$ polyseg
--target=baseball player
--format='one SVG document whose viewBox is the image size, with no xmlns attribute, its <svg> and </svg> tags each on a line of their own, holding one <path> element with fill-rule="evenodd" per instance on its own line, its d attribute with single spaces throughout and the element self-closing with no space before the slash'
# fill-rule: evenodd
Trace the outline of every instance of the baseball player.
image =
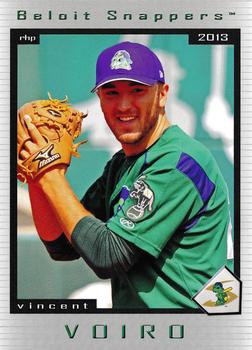
<svg viewBox="0 0 252 350">
<path fill-rule="evenodd" d="M 73 192 L 65 176 L 66 168 L 64 164 L 55 165 L 43 172 L 34 180 L 29 182 L 29 190 L 34 220 L 39 234 L 52 258 L 56 260 L 71 260 L 82 257 L 100 278 L 111 278 L 113 308 L 198 308 L 191 298 L 228 261 L 228 234 L 230 235 L 230 222 L 227 188 L 216 162 L 211 154 L 202 144 L 185 134 L 178 126 L 170 124 L 165 113 L 165 106 L 168 90 L 162 66 L 156 55 L 148 48 L 140 44 L 128 42 L 123 42 L 103 50 L 97 61 L 95 92 L 100 100 L 101 109 L 107 123 L 122 147 L 107 164 L 102 175 L 92 184 L 80 202 Z M 27 114 L 25 120 L 29 138 L 19 156 L 24 160 L 45 145 L 45 139 Z"/>
</svg>

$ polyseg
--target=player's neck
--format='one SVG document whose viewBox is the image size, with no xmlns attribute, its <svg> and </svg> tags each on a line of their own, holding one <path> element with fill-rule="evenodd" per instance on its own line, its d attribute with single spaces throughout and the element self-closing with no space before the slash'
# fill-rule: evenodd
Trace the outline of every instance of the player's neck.
<svg viewBox="0 0 252 350">
<path fill-rule="evenodd" d="M 143 152 L 144 150 L 148 148 L 158 140 L 166 129 L 170 126 L 170 123 L 167 118 L 165 114 L 161 115 L 159 115 L 158 121 L 152 129 L 150 133 L 139 142 L 134 144 L 124 144 L 122 145 L 124 152 L 126 156 L 133 156 Z"/>
</svg>

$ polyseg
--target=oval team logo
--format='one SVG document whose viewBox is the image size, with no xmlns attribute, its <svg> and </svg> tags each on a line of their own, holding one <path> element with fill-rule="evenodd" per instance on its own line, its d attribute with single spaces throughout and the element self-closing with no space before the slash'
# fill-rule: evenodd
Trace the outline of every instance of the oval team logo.
<svg viewBox="0 0 252 350">
<path fill-rule="evenodd" d="M 120 221 L 121 225 L 122 225 L 130 229 L 133 229 L 135 226 L 135 224 L 131 221 L 125 218 L 120 218 Z"/>
</svg>

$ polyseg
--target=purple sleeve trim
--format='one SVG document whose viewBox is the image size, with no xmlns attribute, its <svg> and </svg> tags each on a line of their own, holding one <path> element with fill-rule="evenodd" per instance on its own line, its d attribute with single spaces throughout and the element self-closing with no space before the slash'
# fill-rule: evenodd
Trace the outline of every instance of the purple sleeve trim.
<svg viewBox="0 0 252 350">
<path fill-rule="evenodd" d="M 192 219 L 187 222 L 183 228 L 183 230 L 187 230 L 191 229 L 195 225 L 196 225 L 199 220 L 204 213 L 207 207 L 208 202 L 215 189 L 215 186 L 209 178 L 201 166 L 191 157 L 187 153 L 182 153 L 180 157 L 179 161 L 176 167 L 179 171 L 185 174 L 194 184 L 198 190 L 199 193 L 204 204 L 200 211 Z"/>
<path fill-rule="evenodd" d="M 187 154 L 186 153 L 182 153 L 176 168 L 183 173 L 189 178 L 190 178 L 198 190 L 199 193 L 204 204 L 205 205 L 209 200 L 213 192 L 214 192 L 215 186 L 211 181 L 205 172 L 199 164 L 191 157 Z"/>
</svg>

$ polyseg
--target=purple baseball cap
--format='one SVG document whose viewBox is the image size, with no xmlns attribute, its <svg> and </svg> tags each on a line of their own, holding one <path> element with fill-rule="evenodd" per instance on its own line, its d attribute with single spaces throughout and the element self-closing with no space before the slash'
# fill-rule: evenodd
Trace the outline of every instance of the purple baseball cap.
<svg viewBox="0 0 252 350">
<path fill-rule="evenodd" d="M 90 92 L 94 92 L 101 86 L 109 82 L 119 80 L 129 80 L 138 82 L 147 85 L 152 85 L 158 82 L 164 83 L 165 81 L 163 68 L 157 56 L 147 47 L 141 44 L 130 42 L 122 42 L 106 49 L 102 51 L 97 60 L 96 69 L 96 85 Z"/>
</svg>

